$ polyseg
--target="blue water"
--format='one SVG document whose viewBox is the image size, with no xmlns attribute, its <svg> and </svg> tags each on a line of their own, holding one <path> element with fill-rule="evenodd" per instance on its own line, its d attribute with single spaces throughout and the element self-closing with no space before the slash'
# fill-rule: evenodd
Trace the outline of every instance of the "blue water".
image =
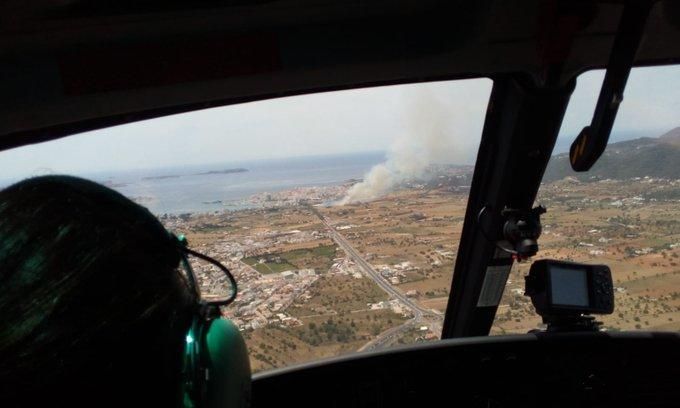
<svg viewBox="0 0 680 408">
<path fill-rule="evenodd" d="M 300 187 L 338 185 L 350 179 L 362 178 L 372 166 L 384 160 L 384 153 L 365 153 L 361 154 L 307 157 L 301 158 L 191 166 L 93 174 L 89 178 L 106 184 L 139 202 L 155 214 L 176 214 L 188 212 L 209 212 L 230 209 L 246 208 L 250 205 L 246 200 L 253 194 L 265 192 L 275 192 Z M 218 171 L 232 168 L 246 168 L 247 172 L 223 174 L 196 175 L 200 173 L 210 171 Z M 157 179 L 145 179 L 145 177 L 180 176 L 171 178 Z"/>
</svg>

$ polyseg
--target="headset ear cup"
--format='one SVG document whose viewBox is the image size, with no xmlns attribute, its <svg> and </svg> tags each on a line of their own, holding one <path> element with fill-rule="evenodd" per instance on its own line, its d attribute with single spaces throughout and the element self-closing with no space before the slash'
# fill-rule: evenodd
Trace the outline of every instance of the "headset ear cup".
<svg viewBox="0 0 680 408">
<path fill-rule="evenodd" d="M 245 342 L 239 330 L 231 321 L 224 319 L 215 319 L 208 329 L 205 339 L 205 346 L 202 352 L 206 359 L 206 366 L 209 370 L 209 376 L 207 380 L 207 397 L 205 407 L 222 407 L 245 408 L 250 406 L 251 380 L 251 374 L 248 354 Z"/>
<path fill-rule="evenodd" d="M 183 392 L 184 406 L 194 408 L 201 407 L 204 400 L 206 391 L 204 358 L 202 356 L 205 345 L 205 335 L 207 332 L 206 325 L 210 325 L 210 322 L 199 316 L 195 316 L 193 320 L 190 328 L 185 340 L 185 347 L 183 371 Z"/>
<path fill-rule="evenodd" d="M 202 408 L 223 407 L 246 408 L 250 406 L 251 390 L 251 372 L 246 344 L 239 330 L 231 321 L 220 318 L 207 318 L 196 316 L 186 338 L 185 360 L 184 367 L 184 408 Z"/>
<path fill-rule="evenodd" d="M 210 374 L 210 358 L 207 353 L 208 347 L 206 343 L 207 334 L 214 321 L 212 318 L 211 318 L 201 320 L 198 328 L 199 332 L 199 339 L 197 353 L 197 358 L 198 364 L 195 372 L 197 389 L 196 391 L 198 402 L 197 407 L 202 407 L 211 406 L 207 403 L 208 397 L 208 382 Z"/>
</svg>

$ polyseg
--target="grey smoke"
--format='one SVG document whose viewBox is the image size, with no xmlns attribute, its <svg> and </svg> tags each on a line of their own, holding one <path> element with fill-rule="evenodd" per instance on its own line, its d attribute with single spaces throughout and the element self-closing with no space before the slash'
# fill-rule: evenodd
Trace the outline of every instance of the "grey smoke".
<svg viewBox="0 0 680 408">
<path fill-rule="evenodd" d="M 430 166 L 437 164 L 464 164 L 470 162 L 479 142 L 485 107 L 477 103 L 466 104 L 442 97 L 425 87 L 412 90 L 411 104 L 405 108 L 402 127 L 403 133 L 396 135 L 387 153 L 386 161 L 373 167 L 364 177 L 363 181 L 356 184 L 349 189 L 347 194 L 338 204 L 342 205 L 360 202 L 372 201 L 383 196 L 405 181 L 416 179 L 426 179 L 432 175 L 427 171 Z"/>
</svg>

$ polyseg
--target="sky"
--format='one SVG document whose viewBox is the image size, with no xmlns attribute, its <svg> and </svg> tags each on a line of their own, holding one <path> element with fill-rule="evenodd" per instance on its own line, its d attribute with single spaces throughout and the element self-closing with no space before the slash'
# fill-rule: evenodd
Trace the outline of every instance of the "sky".
<svg viewBox="0 0 680 408">
<path fill-rule="evenodd" d="M 488 79 L 463 80 L 381 87 L 289 97 L 241 104 L 170 116 L 79 134 L 53 141 L 0 152 L 0 173 L 6 178 L 20 178 L 49 172 L 85 175 L 98 172 L 216 163 L 235 163 L 252 160 L 344 153 L 394 150 L 395 145 L 419 137 L 425 132 L 439 132 L 443 144 L 435 161 L 471 165 L 476 155 L 492 81 Z M 612 135 L 612 142 L 644 136 L 655 137 L 680 124 L 680 66 L 633 69 L 631 73 L 625 95 Z M 604 71 L 590 71 L 579 76 L 560 133 L 555 152 L 565 151 L 584 125 L 589 124 L 604 75 Z"/>
</svg>

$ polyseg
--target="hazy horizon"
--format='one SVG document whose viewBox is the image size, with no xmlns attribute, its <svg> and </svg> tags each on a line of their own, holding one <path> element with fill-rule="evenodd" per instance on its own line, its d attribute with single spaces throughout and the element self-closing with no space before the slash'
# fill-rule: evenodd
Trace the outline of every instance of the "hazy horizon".
<svg viewBox="0 0 680 408">
<path fill-rule="evenodd" d="M 425 156 L 424 163 L 474 164 L 492 84 L 491 79 L 476 79 L 410 84 L 312 94 L 252 102 L 163 117 L 74 135 L 61 139 L 0 152 L 0 172 L 6 180 L 50 172 L 79 175 L 130 170 L 153 170 L 185 166 L 236 165 L 247 162 L 350 154 L 383 153 L 398 167 Z M 680 93 L 671 85 L 680 73 L 680 66 L 636 68 L 631 73 L 624 101 L 619 112 L 610 143 L 642 137 L 657 137 L 680 124 L 675 115 L 680 108 Z M 580 130 L 590 122 L 603 77 L 603 71 L 589 71 L 579 77 L 561 128 L 553 154 L 565 152 Z"/>
</svg>

